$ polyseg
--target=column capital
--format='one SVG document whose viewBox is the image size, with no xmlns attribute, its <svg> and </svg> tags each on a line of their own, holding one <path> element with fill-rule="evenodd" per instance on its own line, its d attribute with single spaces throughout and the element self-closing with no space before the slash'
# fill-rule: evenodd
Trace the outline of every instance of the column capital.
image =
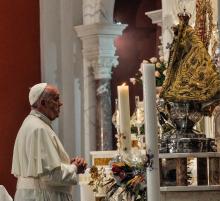
<svg viewBox="0 0 220 201">
<path fill-rule="evenodd" d="M 145 12 L 145 16 L 146 15 L 151 19 L 153 24 L 157 24 L 158 26 L 162 27 L 162 9 L 158 9 L 160 10 L 148 11 L 150 12 Z"/>
<path fill-rule="evenodd" d="M 87 66 L 83 66 L 86 67 L 92 67 L 94 72 L 94 75 L 95 79 L 99 79 L 106 78 L 110 79 L 111 77 L 111 71 L 113 66 L 117 66 L 118 62 L 117 60 L 118 56 L 115 56 L 116 47 L 114 46 L 114 42 L 115 38 L 121 35 L 123 30 L 127 25 L 123 24 L 101 23 L 97 23 L 93 24 L 76 26 L 75 29 L 77 33 L 78 37 L 80 37 L 82 41 L 83 46 L 82 50 L 84 59 L 86 60 Z"/>
<path fill-rule="evenodd" d="M 98 56 L 98 57 L 91 59 L 89 64 L 90 64 L 93 69 L 94 74 L 94 78 L 97 80 L 98 79 L 111 79 L 112 69 L 112 67 L 116 67 L 118 64 L 118 56 Z"/>
</svg>

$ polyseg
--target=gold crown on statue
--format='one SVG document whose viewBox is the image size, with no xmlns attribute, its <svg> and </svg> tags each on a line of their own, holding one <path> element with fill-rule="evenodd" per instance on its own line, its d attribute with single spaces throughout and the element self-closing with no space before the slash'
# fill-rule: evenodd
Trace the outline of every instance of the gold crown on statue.
<svg viewBox="0 0 220 201">
<path fill-rule="evenodd" d="M 186 12 L 186 10 L 184 7 L 183 12 L 178 13 L 178 16 L 179 20 L 183 22 L 183 23 L 188 25 L 188 23 L 192 15 L 190 13 Z"/>
</svg>

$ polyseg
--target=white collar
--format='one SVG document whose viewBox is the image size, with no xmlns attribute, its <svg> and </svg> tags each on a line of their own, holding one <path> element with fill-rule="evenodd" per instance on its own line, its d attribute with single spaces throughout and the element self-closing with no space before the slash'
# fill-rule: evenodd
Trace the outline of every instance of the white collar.
<svg viewBox="0 0 220 201">
<path fill-rule="evenodd" d="M 50 119 L 40 112 L 36 110 L 32 109 L 30 113 L 30 115 L 33 115 L 39 118 L 51 127 L 52 121 Z"/>
</svg>

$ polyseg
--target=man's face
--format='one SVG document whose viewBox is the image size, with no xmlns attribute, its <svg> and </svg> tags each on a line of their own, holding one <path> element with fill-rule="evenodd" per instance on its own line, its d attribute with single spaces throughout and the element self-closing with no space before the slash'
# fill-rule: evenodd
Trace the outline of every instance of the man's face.
<svg viewBox="0 0 220 201">
<path fill-rule="evenodd" d="M 60 106 L 61 108 L 62 104 L 60 101 L 59 92 L 57 88 L 53 87 L 52 87 L 47 88 L 47 92 L 49 93 L 49 97 L 46 102 L 45 104 L 47 116 L 50 120 L 52 120 L 56 119 L 59 115 L 60 111 Z"/>
</svg>

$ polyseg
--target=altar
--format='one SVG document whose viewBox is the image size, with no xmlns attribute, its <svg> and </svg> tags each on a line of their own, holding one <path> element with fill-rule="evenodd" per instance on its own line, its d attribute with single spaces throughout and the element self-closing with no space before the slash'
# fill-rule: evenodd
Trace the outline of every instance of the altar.
<svg viewBox="0 0 220 201">
<path fill-rule="evenodd" d="M 163 201 L 213 201 L 219 201 L 220 193 L 220 186 L 211 186 L 207 187 L 205 186 L 202 186 L 198 187 L 161 187 L 160 190 L 160 200 Z M 104 194 L 102 195 L 97 195 L 95 196 L 91 189 L 85 184 L 81 183 L 80 185 L 81 189 L 81 201 L 99 201 L 104 200 Z"/>
<path fill-rule="evenodd" d="M 163 201 L 203 201 L 216 201 L 220 200 L 220 153 L 211 152 L 209 153 L 186 153 L 164 154 L 159 154 L 160 166 L 160 173 L 161 177 L 160 184 L 160 200 Z M 79 184 L 80 182 L 81 201 L 95 201 L 104 200 L 105 194 L 105 190 L 101 188 L 99 193 L 93 193 L 92 188 L 88 185 L 90 176 L 87 172 L 86 174 L 80 176 Z M 117 155 L 117 151 L 91 151 L 92 161 L 93 165 L 106 168 L 109 173 L 109 163 L 111 159 Z M 176 178 L 176 182 L 171 179 L 173 183 L 169 183 L 169 186 L 165 186 L 165 183 L 168 184 L 166 180 L 163 175 L 168 169 L 164 166 L 165 160 L 172 160 L 175 162 Z M 194 173 L 196 177 L 193 184 L 187 184 L 187 166 L 189 169 L 189 164 L 183 163 L 188 159 L 192 160 L 192 159 L 196 160 L 197 169 Z M 198 175 L 198 169 L 200 172 L 202 167 L 203 173 L 202 175 Z M 182 163 L 179 162 L 182 160 Z M 203 166 L 200 165 L 203 164 Z"/>
</svg>

